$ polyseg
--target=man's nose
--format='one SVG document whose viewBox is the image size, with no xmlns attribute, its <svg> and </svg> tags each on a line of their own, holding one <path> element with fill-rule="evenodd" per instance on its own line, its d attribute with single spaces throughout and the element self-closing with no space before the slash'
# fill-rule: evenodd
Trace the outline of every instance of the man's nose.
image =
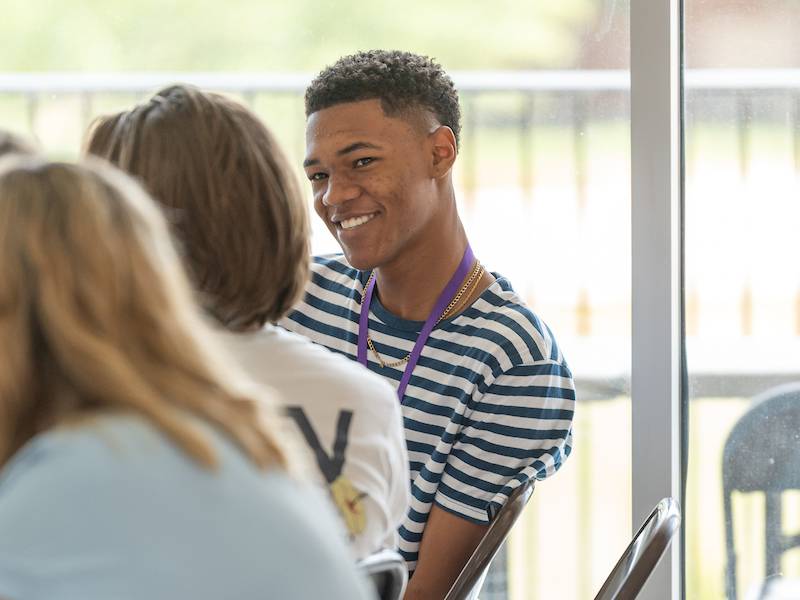
<svg viewBox="0 0 800 600">
<path fill-rule="evenodd" d="M 322 198 L 322 203 L 327 206 L 331 206 L 343 203 L 356 198 L 360 192 L 360 188 L 347 177 L 340 175 L 329 175 L 326 188 Z"/>
</svg>

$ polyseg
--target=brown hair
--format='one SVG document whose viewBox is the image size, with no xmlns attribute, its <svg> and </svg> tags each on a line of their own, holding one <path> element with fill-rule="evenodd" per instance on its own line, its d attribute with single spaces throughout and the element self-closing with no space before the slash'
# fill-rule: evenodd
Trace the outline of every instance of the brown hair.
<svg viewBox="0 0 800 600">
<path fill-rule="evenodd" d="M 24 138 L 8 131 L 0 130 L 0 157 L 9 154 L 18 154 L 31 155 L 37 152 L 35 145 Z"/>
<path fill-rule="evenodd" d="M 190 456 L 204 466 L 215 466 L 216 454 L 189 414 L 214 425 L 236 443 L 260 467 L 286 465 L 284 452 L 265 419 L 264 404 L 221 352 L 194 304 L 189 285 L 172 246 L 164 219 L 144 192 L 131 179 L 102 164 L 73 165 L 19 157 L 0 161 L 0 316 L 0 466 L 33 436 L 65 421 L 115 410 L 137 413 L 156 425 Z"/>
<path fill-rule="evenodd" d="M 137 177 L 163 206 L 185 256 L 187 267 L 201 296 L 200 300 L 221 323 L 231 329 L 245 329 L 276 321 L 285 315 L 302 294 L 309 272 L 309 228 L 307 210 L 298 184 L 281 149 L 269 131 L 249 109 L 231 99 L 178 84 L 161 90 L 148 102 L 128 111 L 98 119 L 89 133 L 86 150 L 109 161 Z"/>
</svg>

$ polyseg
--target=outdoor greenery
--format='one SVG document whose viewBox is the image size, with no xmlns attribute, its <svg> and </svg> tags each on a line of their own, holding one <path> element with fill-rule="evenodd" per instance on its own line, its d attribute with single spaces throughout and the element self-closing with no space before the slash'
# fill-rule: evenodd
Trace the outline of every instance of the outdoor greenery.
<svg viewBox="0 0 800 600">
<path fill-rule="evenodd" d="M 0 54 L 0 71 L 148 71 L 157 70 L 226 71 L 315 71 L 340 56 L 356 50 L 379 47 L 407 49 L 435 56 L 450 69 L 570 68 L 574 64 L 584 37 L 591 34 L 603 3 L 590 0 L 529 1 L 503 0 L 480 2 L 412 0 L 377 0 L 369 3 L 344 0 L 140 0 L 4 0 L 0 32 L 4 50 Z"/>
</svg>

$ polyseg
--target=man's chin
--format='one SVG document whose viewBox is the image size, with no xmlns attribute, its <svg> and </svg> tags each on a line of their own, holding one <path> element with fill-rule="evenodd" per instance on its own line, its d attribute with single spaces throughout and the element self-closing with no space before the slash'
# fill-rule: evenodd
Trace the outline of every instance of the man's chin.
<svg viewBox="0 0 800 600">
<path fill-rule="evenodd" d="M 361 252 L 355 252 L 343 246 L 342 247 L 343 252 L 348 263 L 355 268 L 362 271 L 370 271 L 377 267 L 380 261 L 372 254 Z"/>
<path fill-rule="evenodd" d="M 369 271 L 373 270 L 376 266 L 376 261 L 357 256 L 359 255 L 352 256 L 345 252 L 345 257 L 350 265 L 355 268 L 362 271 Z"/>
</svg>

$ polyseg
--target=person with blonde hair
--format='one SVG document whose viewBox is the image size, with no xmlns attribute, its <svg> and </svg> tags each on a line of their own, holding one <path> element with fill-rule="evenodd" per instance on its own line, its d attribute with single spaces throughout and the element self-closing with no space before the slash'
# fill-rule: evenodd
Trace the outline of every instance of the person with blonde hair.
<svg viewBox="0 0 800 600">
<path fill-rule="evenodd" d="M 89 131 L 86 152 L 104 158 L 138 178 L 164 208 L 203 306 L 223 328 L 219 335 L 224 345 L 255 380 L 274 387 L 283 398 L 289 421 L 305 441 L 318 483 L 327 487 L 347 529 L 356 559 L 384 548 L 397 547 L 397 530 L 409 504 L 409 473 L 399 405 L 389 385 L 360 366 L 275 325 L 301 297 L 309 272 L 309 226 L 306 205 L 287 160 L 269 131 L 249 109 L 230 98 L 179 84 L 159 91 L 150 100 L 130 110 L 99 119 Z"/>
<path fill-rule="evenodd" d="M 7 156 L 0 163 L 0 381 L 0 595 L 7 600 L 36 598 L 137 599 L 367 598 L 366 589 L 348 560 L 333 520 L 315 494 L 287 475 L 288 454 L 273 429 L 268 399 L 227 361 L 197 308 L 159 211 L 134 181 L 102 164 L 75 165 Z"/>
</svg>

